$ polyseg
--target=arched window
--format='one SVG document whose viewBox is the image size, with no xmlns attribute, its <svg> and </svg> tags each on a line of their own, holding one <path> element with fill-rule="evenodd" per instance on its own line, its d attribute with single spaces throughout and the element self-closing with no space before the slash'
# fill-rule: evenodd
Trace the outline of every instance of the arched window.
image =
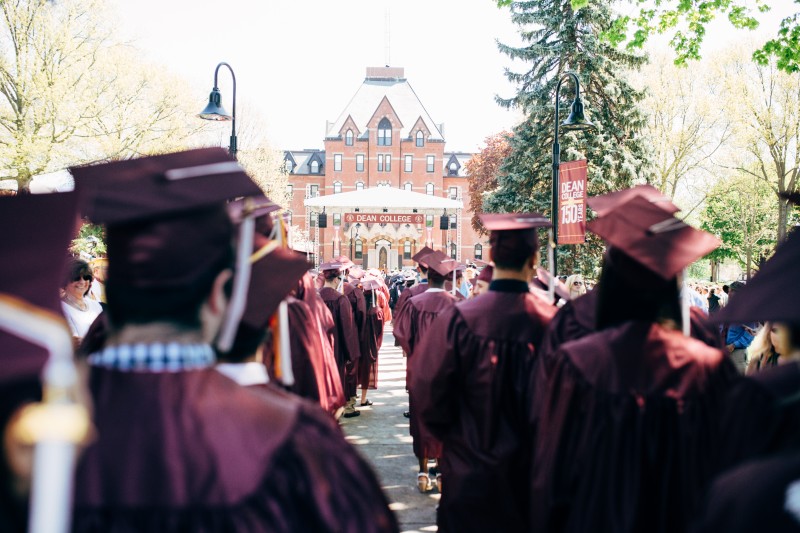
<svg viewBox="0 0 800 533">
<path fill-rule="evenodd" d="M 451 162 L 449 166 L 449 175 L 452 176 L 456 176 L 458 172 L 458 166 L 456 162 Z"/>
<path fill-rule="evenodd" d="M 378 128 L 378 146 L 390 146 L 392 143 L 392 128 L 391 124 L 387 118 L 383 118 L 379 123 Z"/>
<path fill-rule="evenodd" d="M 285 162 L 285 168 L 286 172 L 291 173 L 293 169 L 293 164 L 291 160 L 290 159 L 286 159 Z"/>
<path fill-rule="evenodd" d="M 413 186 L 411 182 L 406 182 L 404 185 L 403 189 L 407 191 L 411 191 L 413 190 Z"/>
<path fill-rule="evenodd" d="M 333 183 L 334 194 L 337 194 L 342 192 L 342 183 L 338 181 L 337 181 Z"/>
<path fill-rule="evenodd" d="M 291 198 L 293 195 L 293 185 L 291 184 L 287 184 L 286 189 L 287 195 Z"/>
<path fill-rule="evenodd" d="M 348 129 L 345 136 L 345 141 L 347 146 L 352 146 L 353 144 L 353 134 L 352 130 Z"/>
<path fill-rule="evenodd" d="M 358 182 L 356 182 L 356 190 L 359 191 L 364 189 L 364 183 L 360 181 Z"/>
<path fill-rule="evenodd" d="M 287 211 L 285 215 L 285 218 L 287 226 L 290 227 L 292 226 L 293 215 L 291 211 Z"/>
<path fill-rule="evenodd" d="M 474 247 L 474 258 L 477 259 L 482 260 L 482 245 L 477 243 Z"/>
<path fill-rule="evenodd" d="M 355 241 L 355 250 L 354 255 L 356 259 L 362 259 L 363 257 L 363 240 L 359 239 Z"/>
<path fill-rule="evenodd" d="M 311 162 L 311 173 L 316 174 L 320 173 L 319 172 L 319 162 L 315 160 Z"/>
<path fill-rule="evenodd" d="M 457 253 L 457 247 L 455 242 L 452 242 L 450 246 L 450 256 L 452 259 L 456 259 Z"/>
<path fill-rule="evenodd" d="M 403 258 L 406 259 L 410 259 L 411 257 L 411 241 L 407 240 L 404 242 L 403 249 Z"/>
<path fill-rule="evenodd" d="M 430 183 L 429 183 L 427 184 L 426 185 L 426 194 L 429 195 L 434 195 L 435 187 L 434 189 L 434 184 Z"/>
<path fill-rule="evenodd" d="M 424 135 L 422 131 L 418 130 L 416 134 L 416 146 L 419 147 L 423 147 L 424 145 Z"/>
</svg>

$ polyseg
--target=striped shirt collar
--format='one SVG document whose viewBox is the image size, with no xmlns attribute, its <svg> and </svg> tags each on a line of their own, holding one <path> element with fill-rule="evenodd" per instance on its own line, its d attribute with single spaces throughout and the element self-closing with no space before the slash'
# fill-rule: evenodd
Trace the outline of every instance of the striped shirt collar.
<svg viewBox="0 0 800 533">
<path fill-rule="evenodd" d="M 153 344 L 143 344 L 110 346 L 99 352 L 91 354 L 88 358 L 89 365 L 97 367 L 122 371 L 137 372 L 180 372 L 190 370 L 197 370 L 209 367 L 215 363 L 215 353 L 209 344 L 155 343 Z"/>
</svg>

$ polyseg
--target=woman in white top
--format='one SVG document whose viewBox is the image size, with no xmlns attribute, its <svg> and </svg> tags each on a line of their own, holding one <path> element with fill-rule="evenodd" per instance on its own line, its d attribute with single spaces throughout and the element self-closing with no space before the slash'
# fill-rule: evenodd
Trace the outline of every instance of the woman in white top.
<svg viewBox="0 0 800 533">
<path fill-rule="evenodd" d="M 91 287 L 93 277 L 90 267 L 84 260 L 73 259 L 67 270 L 67 275 L 62 291 L 62 308 L 77 346 L 86 334 L 90 326 L 102 311 L 101 305 L 97 302 L 86 297 Z"/>
</svg>

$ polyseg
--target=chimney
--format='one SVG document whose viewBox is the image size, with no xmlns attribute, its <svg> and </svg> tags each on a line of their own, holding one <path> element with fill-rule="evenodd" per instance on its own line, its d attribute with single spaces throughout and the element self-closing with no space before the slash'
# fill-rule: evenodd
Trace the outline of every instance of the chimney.
<svg viewBox="0 0 800 533">
<path fill-rule="evenodd" d="M 366 80 L 381 81 L 396 81 L 405 80 L 404 72 L 404 68 L 400 67 L 366 67 Z"/>
</svg>

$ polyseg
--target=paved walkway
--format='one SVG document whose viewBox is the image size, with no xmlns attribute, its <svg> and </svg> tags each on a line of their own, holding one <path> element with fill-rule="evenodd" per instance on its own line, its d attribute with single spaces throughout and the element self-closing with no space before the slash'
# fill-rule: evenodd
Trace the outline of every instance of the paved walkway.
<svg viewBox="0 0 800 533">
<path fill-rule="evenodd" d="M 412 451 L 412 440 L 409 434 L 409 421 L 402 415 L 408 408 L 408 397 L 405 391 L 405 375 L 406 361 L 399 347 L 395 347 L 391 323 L 384 330 L 383 346 L 379 354 L 379 378 L 377 391 L 369 391 L 368 398 L 375 403 L 370 407 L 357 407 L 361 412 L 361 416 L 349 419 L 341 419 L 342 427 L 349 441 L 354 444 L 372 465 L 399 521 L 401 532 L 425 532 L 436 531 L 435 509 L 440 496 L 436 490 L 421 495 L 416 486 L 416 476 L 418 472 L 418 462 Z"/>
</svg>

